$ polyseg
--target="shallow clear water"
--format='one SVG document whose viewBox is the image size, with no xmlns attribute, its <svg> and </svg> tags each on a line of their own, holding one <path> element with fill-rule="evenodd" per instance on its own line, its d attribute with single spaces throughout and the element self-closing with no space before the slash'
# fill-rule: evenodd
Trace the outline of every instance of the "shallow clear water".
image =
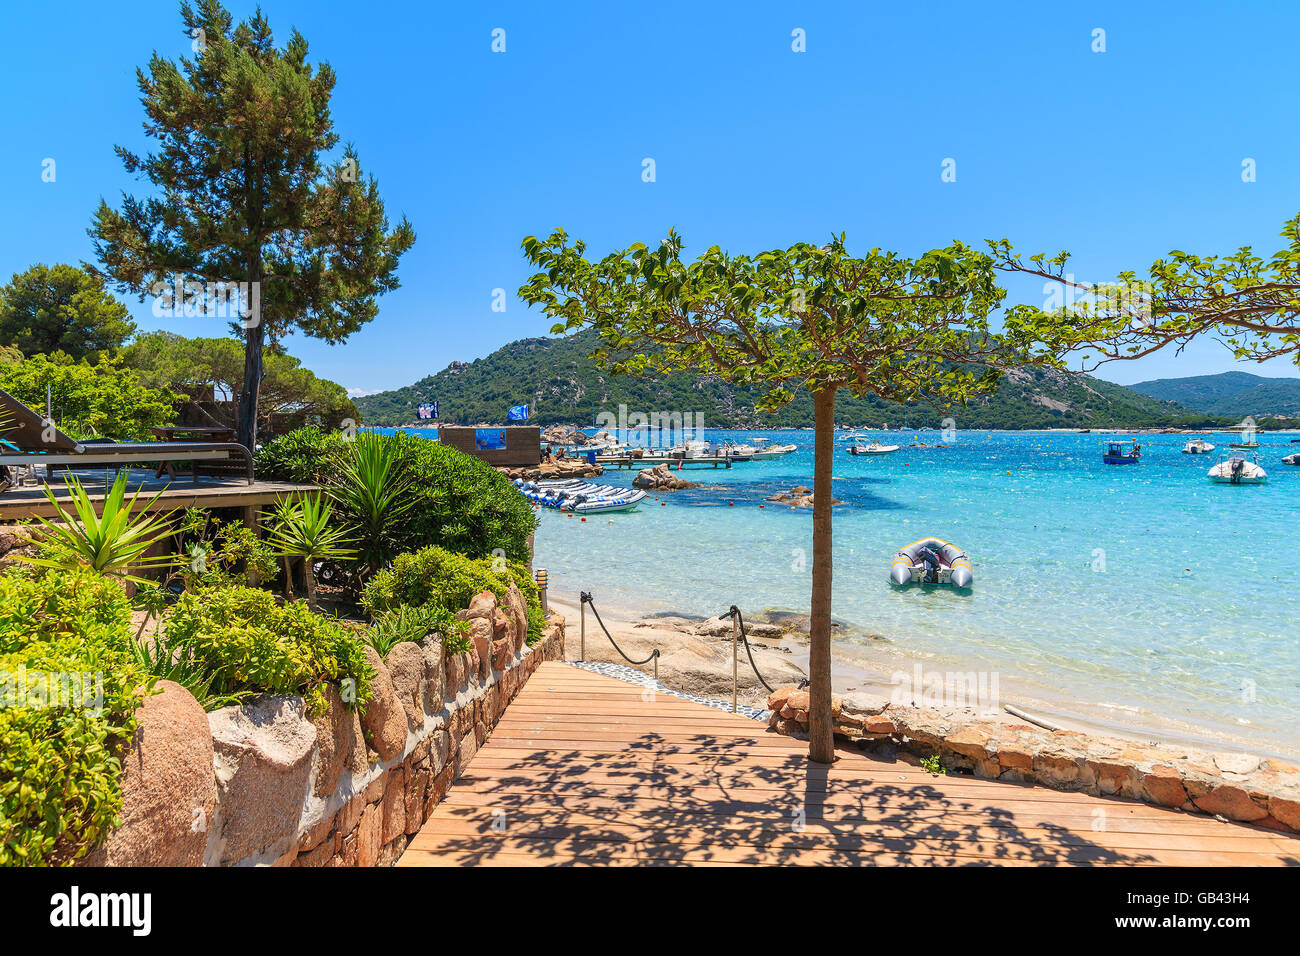
<svg viewBox="0 0 1300 956">
<path fill-rule="evenodd" d="M 835 568 L 833 614 L 847 625 L 836 640 L 858 643 L 877 654 L 926 659 L 1002 675 L 1003 684 L 1038 687 L 1046 698 L 1109 708 L 1120 722 L 1127 715 L 1159 714 L 1191 728 L 1226 729 L 1292 754 L 1300 750 L 1300 549 L 1295 538 L 1300 469 L 1280 464 L 1290 435 L 1260 434 L 1259 460 L 1270 476 L 1263 486 L 1214 486 L 1205 475 L 1232 439 L 1215 435 L 1216 453 L 1194 456 L 1179 453 L 1188 436 L 1142 435 L 1143 461 L 1137 466 L 1104 466 L 1100 435 L 1038 432 L 962 432 L 945 444 L 937 431 L 871 433 L 904 449 L 888 457 L 850 457 L 838 441 L 835 459 Z M 568 594 L 590 589 L 601 606 L 701 614 L 718 614 L 734 602 L 752 616 L 772 607 L 807 612 L 810 586 L 811 514 L 763 500 L 796 484 L 812 485 L 812 434 L 807 431 L 749 433 L 710 431 L 708 438 L 762 436 L 800 449 L 778 460 L 738 464 L 730 470 L 686 469 L 684 476 L 704 486 L 651 499 L 634 513 L 574 518 L 544 508 L 536 542 L 537 565 L 549 568 L 553 590 Z M 967 595 L 940 588 L 891 589 L 886 572 L 897 548 L 929 534 L 951 541 L 972 556 L 976 583 Z M 604 482 L 629 486 L 635 471 L 606 471 Z M 941 447 L 907 448 L 914 440 Z"/>
</svg>

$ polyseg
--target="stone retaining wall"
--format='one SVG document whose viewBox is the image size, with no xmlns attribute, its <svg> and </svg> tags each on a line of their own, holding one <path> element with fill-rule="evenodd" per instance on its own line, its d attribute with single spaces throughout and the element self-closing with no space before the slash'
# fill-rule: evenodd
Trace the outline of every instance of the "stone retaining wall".
<svg viewBox="0 0 1300 956">
<path fill-rule="evenodd" d="M 514 586 L 503 601 L 482 591 L 459 616 L 469 622 L 470 652 L 445 656 L 439 635 L 394 646 L 383 660 L 369 647 L 366 654 L 375 672 L 372 700 L 363 714 L 348 710 L 334 688 L 329 689 L 329 711 L 320 717 L 308 716 L 301 696 L 266 695 L 206 714 L 184 687 L 162 680 L 162 693 L 148 697 L 138 712 L 139 731 L 124 761 L 122 824 L 84 862 L 89 865 L 223 865 L 369 866 L 393 863 L 485 741 L 508 705 L 541 661 L 564 659 L 564 618 L 551 614 L 540 643 L 526 645 L 527 620 L 523 596 Z"/>
<path fill-rule="evenodd" d="M 1209 753 L 1062 730 L 1054 731 L 993 716 L 958 717 L 932 709 L 895 705 L 863 694 L 832 698 L 836 735 L 887 755 L 894 754 L 913 763 L 936 755 L 944 769 L 988 779 L 1038 783 L 1055 789 L 1119 796 L 1289 832 L 1300 832 L 1300 769 L 1282 761 L 1237 753 Z M 769 696 L 770 728 L 786 735 L 807 738 L 809 693 L 785 686 Z"/>
</svg>

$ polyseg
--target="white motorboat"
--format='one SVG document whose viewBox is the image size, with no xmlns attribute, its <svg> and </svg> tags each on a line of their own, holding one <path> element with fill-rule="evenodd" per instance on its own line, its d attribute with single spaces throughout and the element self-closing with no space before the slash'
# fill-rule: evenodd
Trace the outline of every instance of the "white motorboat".
<svg viewBox="0 0 1300 956">
<path fill-rule="evenodd" d="M 749 449 L 749 457 L 755 460 L 769 460 L 781 457 L 796 450 L 797 446 L 793 444 L 782 445 L 772 444 L 768 438 L 756 438 L 752 440 L 752 445 L 740 445 L 739 449 Z"/>
<path fill-rule="evenodd" d="M 1212 482 L 1227 484 L 1261 484 L 1267 482 L 1267 475 L 1264 469 L 1255 462 L 1251 462 L 1240 456 L 1229 456 L 1210 469 L 1207 476 Z"/>
<path fill-rule="evenodd" d="M 900 446 L 896 445 L 884 445 L 877 441 L 873 441 L 865 444 L 857 443 L 850 446 L 848 450 L 850 455 L 858 456 L 861 455 L 881 455 L 893 453 L 900 450 Z"/>
<path fill-rule="evenodd" d="M 1284 464 L 1296 466 L 1300 466 L 1300 452 L 1296 452 L 1283 457 L 1281 460 Z M 1289 444 L 1293 447 L 1300 444 L 1300 439 L 1292 439 Z"/>
<path fill-rule="evenodd" d="M 1203 438 L 1198 437 L 1187 442 L 1182 450 L 1183 454 L 1206 454 L 1214 451 L 1216 446 L 1208 442 Z"/>
</svg>

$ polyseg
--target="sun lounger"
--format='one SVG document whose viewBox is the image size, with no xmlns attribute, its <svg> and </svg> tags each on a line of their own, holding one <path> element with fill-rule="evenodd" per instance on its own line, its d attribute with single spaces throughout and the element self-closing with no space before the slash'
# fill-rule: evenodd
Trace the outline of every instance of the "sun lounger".
<svg viewBox="0 0 1300 956">
<path fill-rule="evenodd" d="M 246 446 L 236 443 L 184 442 L 135 442 L 131 443 L 77 442 L 13 396 L 0 388 L 0 466 L 19 467 L 42 464 L 71 466 L 144 464 L 178 460 L 229 460 L 242 458 L 249 485 L 254 481 L 252 457 Z M 199 477 L 195 468 L 194 481 Z"/>
</svg>

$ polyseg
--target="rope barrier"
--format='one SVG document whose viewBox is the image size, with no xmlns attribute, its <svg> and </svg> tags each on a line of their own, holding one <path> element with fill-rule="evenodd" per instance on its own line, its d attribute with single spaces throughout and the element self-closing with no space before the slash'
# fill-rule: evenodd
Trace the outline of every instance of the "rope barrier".
<svg viewBox="0 0 1300 956">
<path fill-rule="evenodd" d="M 580 592 L 580 602 L 584 605 L 590 605 L 598 623 L 611 643 L 621 656 L 630 664 L 640 666 L 657 659 L 660 655 L 659 649 L 654 648 L 648 657 L 640 661 L 633 660 L 620 648 L 604 624 L 595 606 L 590 592 Z M 656 663 L 656 674 L 657 672 L 657 661 Z"/>
<path fill-rule="evenodd" d="M 775 689 L 765 680 L 759 671 L 754 660 L 747 636 L 743 616 L 737 605 L 732 605 L 727 613 L 739 622 L 740 636 L 744 644 L 751 667 L 761 684 L 766 688 L 769 693 L 773 693 Z"/>
</svg>

